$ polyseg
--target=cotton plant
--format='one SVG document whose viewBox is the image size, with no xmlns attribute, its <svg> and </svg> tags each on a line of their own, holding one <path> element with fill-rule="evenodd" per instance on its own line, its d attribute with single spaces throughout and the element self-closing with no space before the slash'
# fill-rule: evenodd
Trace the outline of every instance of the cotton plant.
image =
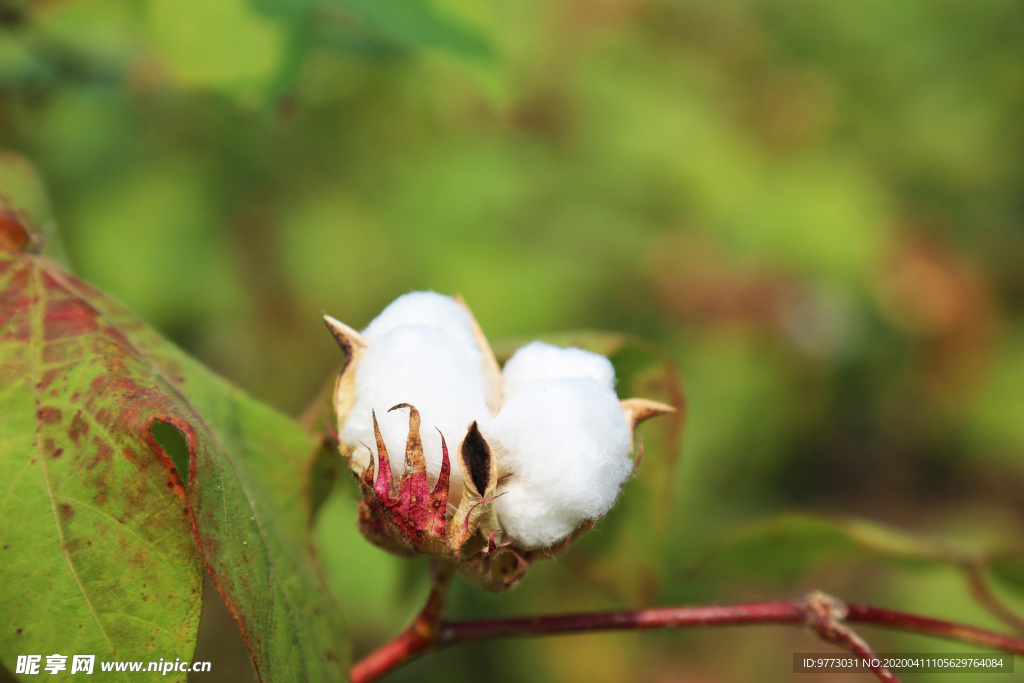
<svg viewBox="0 0 1024 683">
<path fill-rule="evenodd" d="M 498 591 L 515 585 L 535 558 L 556 554 L 610 510 L 637 465 L 633 446 L 635 426 L 647 418 L 674 411 L 671 406 L 640 398 L 620 400 L 615 393 L 615 371 L 608 358 L 582 349 L 558 347 L 538 341 L 522 346 L 501 369 L 482 331 L 463 300 L 431 292 L 414 292 L 395 299 L 361 333 L 326 314 L 323 319 L 348 358 L 334 391 L 334 409 L 340 450 L 365 494 L 359 510 L 360 529 L 369 540 L 399 555 L 425 554 L 454 560 L 461 573 L 482 586 Z"/>
</svg>

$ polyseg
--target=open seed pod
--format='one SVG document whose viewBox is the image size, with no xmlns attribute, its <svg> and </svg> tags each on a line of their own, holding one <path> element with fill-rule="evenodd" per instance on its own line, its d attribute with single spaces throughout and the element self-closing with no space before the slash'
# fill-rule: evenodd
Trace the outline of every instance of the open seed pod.
<svg viewBox="0 0 1024 683">
<path fill-rule="evenodd" d="M 633 430 L 641 421 L 675 410 L 671 406 L 639 398 L 618 401 L 611 389 L 593 382 L 592 392 L 607 394 L 603 420 L 621 423 L 622 442 L 613 457 L 625 459 L 625 474 L 605 483 L 607 504 L 603 509 L 576 514 L 562 531 L 539 542 L 523 531 L 522 520 L 503 528 L 497 501 L 530 478 L 516 459 L 517 438 L 493 427 L 502 420 L 502 374 L 483 335 L 463 303 L 444 298 L 465 310 L 464 329 L 455 329 L 446 343 L 457 344 L 456 337 L 464 332 L 462 343 L 475 345 L 482 361 L 473 366 L 474 373 L 446 384 L 445 379 L 463 371 L 440 356 L 435 363 L 429 353 L 422 358 L 407 343 L 394 358 L 402 373 L 395 379 L 374 355 L 378 344 L 393 343 L 394 337 L 371 337 L 374 323 L 362 334 L 325 314 L 324 321 L 349 359 L 335 386 L 334 405 L 341 452 L 360 485 L 364 497 L 359 510 L 360 529 L 366 538 L 384 549 L 405 556 L 424 554 L 452 561 L 465 578 L 490 590 L 504 590 L 517 584 L 533 560 L 558 554 L 588 530 L 612 503 L 639 459 L 632 459 Z M 392 406 L 368 401 L 364 392 L 377 390 L 377 382 L 398 382 L 391 394 L 400 397 Z M 394 420 L 407 410 L 408 420 L 403 422 L 404 460 L 391 460 L 397 449 Z M 353 419 L 372 425 L 372 444 L 354 438 Z M 590 449 L 575 455 L 585 464 L 603 446 L 592 438 L 581 440 Z M 442 337 L 410 324 L 430 344 Z M 377 419 L 385 415 L 390 422 L 391 441 Z M 591 384 L 567 378 L 576 387 L 591 391 Z M 459 358 L 476 359 L 473 346 Z M 427 406 L 412 396 L 427 397 L 435 403 Z M 564 469 L 556 473 L 565 481 L 573 480 Z M 435 405 L 439 396 L 453 405 Z M 557 464 L 560 452 L 552 452 L 552 462 Z M 537 509 L 545 510 L 551 505 L 544 500 Z M 399 324 L 394 335 L 405 334 Z M 451 463 L 449 445 L 456 461 Z M 370 420 L 358 413 L 365 410 Z"/>
<path fill-rule="evenodd" d="M 392 479 L 389 455 L 378 430 L 377 451 L 380 468 L 375 477 L 372 462 L 358 479 L 364 496 L 359 511 L 360 529 L 364 536 L 382 548 L 403 556 L 421 554 L 442 557 L 457 561 L 460 572 L 473 582 L 493 590 L 501 590 L 515 585 L 528 568 L 532 554 L 523 555 L 514 551 L 509 544 L 497 545 L 495 539 L 500 533 L 493 507 L 496 470 L 487 445 L 474 424 L 458 452 L 457 461 L 464 474 L 466 483 L 461 502 L 453 512 L 448 507 L 450 471 L 447 447 L 442 438 L 444 459 L 440 476 L 432 488 L 428 485 L 422 447 L 419 410 L 407 404 L 401 404 L 391 409 L 409 409 L 409 431 L 405 455 L 406 472 L 396 485 Z"/>
</svg>

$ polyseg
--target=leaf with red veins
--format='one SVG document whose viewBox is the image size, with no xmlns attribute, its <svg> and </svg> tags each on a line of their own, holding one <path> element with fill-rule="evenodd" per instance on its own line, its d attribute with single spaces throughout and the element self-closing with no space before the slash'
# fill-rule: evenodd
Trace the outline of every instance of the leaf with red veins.
<svg viewBox="0 0 1024 683">
<path fill-rule="evenodd" d="M 193 449 L 197 447 L 193 413 L 165 388 L 145 357 L 92 305 L 78 295 L 78 283 L 38 256 L 0 254 L 0 513 L 0 659 L 12 671 L 17 653 L 62 651 L 85 652 L 116 659 L 192 658 L 202 603 L 202 565 L 194 544 L 182 479 L 149 430 L 157 420 L 179 425 Z"/>
<path fill-rule="evenodd" d="M 22 187 L 24 165 L 12 167 L 0 153 L 0 209 L 4 239 L 0 244 L 0 582 L 0 661 L 13 671 L 17 653 L 70 651 L 123 660 L 192 657 L 202 598 L 203 564 L 239 624 L 261 680 L 346 681 L 348 653 L 341 616 L 324 587 L 308 549 L 309 498 L 305 478 L 317 441 L 296 423 L 253 400 L 174 347 L 117 302 L 64 272 L 34 247 L 43 244 L 38 197 Z M 156 421 L 170 424 L 183 434 L 189 454 L 188 495 L 182 476 L 150 431 Z M 29 236 L 23 243 L 14 222 Z"/>
</svg>

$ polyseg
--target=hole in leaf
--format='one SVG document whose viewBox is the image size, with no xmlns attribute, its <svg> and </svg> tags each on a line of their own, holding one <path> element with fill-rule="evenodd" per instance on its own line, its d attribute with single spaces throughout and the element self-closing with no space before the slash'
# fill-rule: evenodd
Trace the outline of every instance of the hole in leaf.
<svg viewBox="0 0 1024 683">
<path fill-rule="evenodd" d="M 171 460 L 184 484 L 186 495 L 189 491 L 189 470 L 190 455 L 187 438 L 176 426 L 167 422 L 156 420 L 151 423 L 150 430 L 153 437 Z"/>
</svg>

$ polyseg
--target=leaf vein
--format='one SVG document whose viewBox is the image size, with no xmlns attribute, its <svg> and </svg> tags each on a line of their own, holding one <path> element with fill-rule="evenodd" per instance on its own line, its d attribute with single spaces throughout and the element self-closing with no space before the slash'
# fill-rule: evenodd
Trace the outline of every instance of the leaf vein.
<svg viewBox="0 0 1024 683">
<path fill-rule="evenodd" d="M 36 419 L 36 444 L 53 516 L 61 548 L 69 570 L 80 590 L 88 608 L 113 655 L 116 651 L 108 635 L 101 624 L 99 617 L 73 564 L 64 539 L 63 529 L 60 523 L 54 495 L 42 449 L 42 422 Z M 34 309 L 32 339 L 35 351 L 34 366 L 34 381 L 35 405 L 38 412 L 41 404 L 39 392 L 43 339 L 43 294 L 39 266 L 35 265 L 33 269 Z"/>
</svg>

